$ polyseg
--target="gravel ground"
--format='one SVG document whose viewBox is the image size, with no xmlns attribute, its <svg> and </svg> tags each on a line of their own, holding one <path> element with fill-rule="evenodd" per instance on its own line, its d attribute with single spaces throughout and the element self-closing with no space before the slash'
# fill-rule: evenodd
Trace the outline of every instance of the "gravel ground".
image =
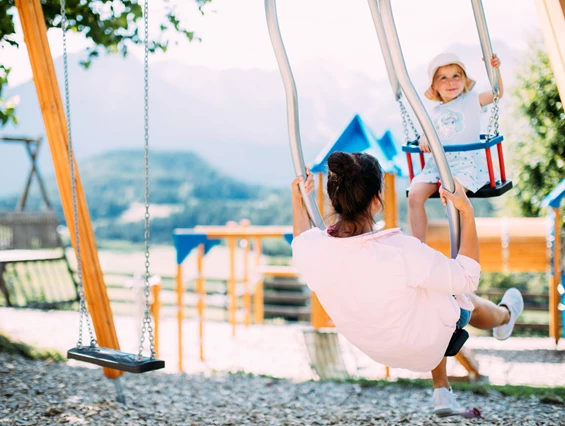
<svg viewBox="0 0 565 426">
<path fill-rule="evenodd" d="M 304 325 L 254 325 L 248 328 L 240 325 L 234 338 L 230 325 L 222 322 L 205 322 L 204 343 L 205 362 L 201 362 L 198 355 L 198 325 L 194 319 L 186 319 L 183 326 L 183 371 L 192 374 L 201 373 L 206 374 L 212 371 L 243 371 L 259 375 L 266 375 L 302 381 L 318 378 L 311 370 L 303 334 Z M 471 337 L 465 347 L 474 353 L 482 375 L 486 376 L 491 384 L 504 385 L 565 386 L 565 339 L 561 339 L 558 347 L 550 338 L 511 338 L 502 342 L 490 337 Z M 78 327 L 78 314 L 74 312 L 55 311 L 47 312 L 0 308 L 0 331 L 15 339 L 40 348 L 50 348 L 64 353 L 76 344 Z M 341 338 L 342 355 L 350 375 L 372 379 L 381 379 L 385 377 L 385 367 L 374 362 Z M 160 358 L 166 361 L 165 372 L 178 373 L 177 319 L 164 317 L 160 326 Z M 114 319 L 122 351 L 136 353 L 139 346 L 138 336 L 139 322 L 133 317 L 115 316 Z M 430 373 L 416 373 L 401 369 L 390 369 L 391 378 L 431 378 Z M 451 376 L 465 376 L 467 371 L 451 358 L 448 362 L 448 371 Z"/>
<path fill-rule="evenodd" d="M 462 392 L 457 397 L 466 408 L 477 407 L 482 411 L 483 418 L 470 420 L 459 417 L 440 419 L 431 414 L 430 389 L 412 389 L 393 384 L 385 387 L 363 388 L 357 385 L 307 381 L 299 382 L 238 374 L 194 374 L 154 372 L 141 375 L 127 374 L 121 378 L 128 405 L 115 402 L 116 393 L 112 381 L 105 378 L 99 369 L 79 367 L 68 364 L 26 360 L 12 355 L 0 354 L 0 425 L 45 425 L 58 424 L 81 425 L 381 425 L 404 424 L 424 425 L 445 424 L 539 425 L 565 425 L 565 406 L 561 404 L 545 404 L 534 398 L 518 400 L 491 392 L 488 396 Z"/>
</svg>

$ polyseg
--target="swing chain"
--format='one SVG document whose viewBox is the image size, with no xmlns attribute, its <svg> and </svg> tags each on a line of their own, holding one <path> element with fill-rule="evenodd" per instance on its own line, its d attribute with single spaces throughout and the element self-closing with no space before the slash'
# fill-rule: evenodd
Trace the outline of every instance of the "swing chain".
<svg viewBox="0 0 565 426">
<path fill-rule="evenodd" d="M 144 0 L 144 5 L 144 70 L 144 115 L 145 163 L 145 286 L 144 290 L 145 300 L 145 311 L 142 326 L 139 350 L 136 358 L 139 362 L 142 357 L 145 339 L 145 333 L 148 332 L 150 345 L 151 359 L 156 359 L 152 322 L 150 308 L 150 274 L 149 270 L 150 266 L 150 211 L 149 188 L 149 69 L 148 64 L 149 50 L 148 45 L 149 41 L 148 34 L 148 0 Z"/>
<path fill-rule="evenodd" d="M 409 132 L 409 125 L 412 130 L 414 136 L 413 140 L 417 140 L 421 137 L 415 126 L 402 101 L 399 99 L 398 101 L 401 113 L 404 132 L 406 143 L 408 144 L 411 140 Z"/>
<path fill-rule="evenodd" d="M 491 115 L 489 119 L 486 136 L 486 140 L 488 141 L 493 138 L 491 136 L 491 131 L 493 131 L 493 137 L 499 136 L 499 99 L 500 99 L 499 95 L 499 91 L 497 88 L 493 93 L 494 96 L 493 101 L 493 105 L 491 111 Z"/>
<path fill-rule="evenodd" d="M 79 314 L 79 335 L 77 343 L 77 348 L 82 348 L 83 322 L 86 321 L 89 334 L 91 347 L 96 347 L 97 343 L 93 331 L 89 313 L 86 307 L 83 278 L 83 269 L 79 229 L 78 206 L 76 188 L 75 158 L 71 130 L 70 98 L 68 65 L 67 44 L 66 36 L 68 27 L 68 22 L 66 14 L 66 9 L 65 0 L 60 0 L 61 25 L 63 44 L 64 79 L 67 125 L 68 149 L 70 168 L 70 174 L 72 190 L 72 202 L 77 265 L 78 287 L 80 303 Z"/>
</svg>

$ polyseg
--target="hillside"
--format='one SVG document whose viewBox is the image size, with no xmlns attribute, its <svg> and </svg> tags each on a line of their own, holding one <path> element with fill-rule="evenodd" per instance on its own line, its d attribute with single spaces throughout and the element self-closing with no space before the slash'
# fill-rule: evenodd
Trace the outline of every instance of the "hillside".
<svg viewBox="0 0 565 426">
<path fill-rule="evenodd" d="M 291 225 L 292 217 L 288 185 L 278 188 L 245 183 L 220 172 L 197 154 L 190 152 L 168 151 L 157 151 L 150 154 L 151 239 L 156 243 L 172 243 L 172 229 L 179 227 L 193 227 L 199 225 L 224 225 L 229 220 L 238 221 L 247 217 L 254 225 Z M 81 176 L 97 238 L 141 242 L 144 237 L 144 152 L 140 150 L 118 150 L 91 157 L 79 163 Z M 399 225 L 407 229 L 406 201 L 405 190 L 407 183 L 405 179 L 398 179 L 397 186 Z M 46 175 L 46 183 L 50 197 L 63 222 L 63 217 L 54 175 Z M 494 216 L 495 208 L 490 200 L 473 200 L 476 216 Z M 426 206 L 429 218 L 445 218 L 445 209 L 438 200 L 429 200 Z M 18 196 L 0 197 L 0 210 L 13 210 L 17 204 Z M 31 196 L 28 206 L 31 210 L 42 208 L 37 187 L 32 187 Z"/>
<path fill-rule="evenodd" d="M 150 154 L 150 187 L 152 242 L 171 242 L 173 228 L 178 227 L 192 227 L 198 225 L 224 225 L 227 221 L 248 218 L 256 225 L 291 224 L 290 197 L 289 191 L 244 183 L 221 173 L 196 154 L 189 152 L 161 151 Z M 79 163 L 80 173 L 97 237 L 101 239 L 124 239 L 134 242 L 143 241 L 144 189 L 145 171 L 144 152 L 139 150 L 119 150 L 92 157 Z M 54 175 L 46 179 L 49 195 L 61 217 L 62 213 Z M 0 199 L 0 209 L 12 210 L 17 202 L 17 196 Z M 41 208 L 37 188 L 33 189 L 29 205 L 31 209 Z"/>
</svg>

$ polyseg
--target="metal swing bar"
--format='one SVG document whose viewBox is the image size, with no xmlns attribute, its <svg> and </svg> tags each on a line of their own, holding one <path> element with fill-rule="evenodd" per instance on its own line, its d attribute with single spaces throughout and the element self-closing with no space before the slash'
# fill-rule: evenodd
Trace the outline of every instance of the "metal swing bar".
<svg viewBox="0 0 565 426">
<path fill-rule="evenodd" d="M 429 142 L 432 154 L 437 166 L 442 184 L 449 192 L 454 192 L 455 186 L 451 172 L 441 143 L 429 116 L 409 77 L 395 25 L 390 0 L 368 0 L 378 37 L 385 36 L 385 41 L 379 40 L 381 45 L 386 44 L 390 53 L 393 70 L 389 70 L 389 74 L 394 72 L 404 93 L 416 115 Z M 450 233 L 451 257 L 456 258 L 459 249 L 460 239 L 460 221 L 459 212 L 448 199 L 447 210 Z M 393 91 L 397 92 L 394 86 Z"/>
<path fill-rule="evenodd" d="M 288 133 L 293 164 L 296 176 L 306 176 L 306 172 L 300 136 L 297 89 L 281 35 L 277 15 L 276 0 L 264 0 L 266 19 L 271 41 L 285 89 L 286 97 Z M 332 328 L 320 329 L 313 328 L 304 331 L 305 345 L 311 361 L 311 366 L 322 379 L 342 379 L 350 376 L 343 360 L 336 330 Z M 314 194 L 306 195 L 302 183 L 300 188 L 306 209 L 312 223 L 317 227 L 324 230 L 326 226 L 316 203 Z M 313 301 L 313 305 L 319 302 Z"/>
<path fill-rule="evenodd" d="M 79 335 L 76 347 L 67 351 L 67 358 L 73 359 L 122 371 L 134 373 L 142 373 L 163 368 L 165 365 L 164 361 L 156 359 L 149 301 L 149 265 L 149 237 L 150 233 L 149 224 L 149 151 L 148 70 L 148 0 L 145 0 L 143 9 L 145 34 L 144 43 L 144 75 L 145 79 L 144 94 L 145 165 L 145 299 L 146 305 L 138 354 L 131 354 L 115 349 L 100 347 L 95 338 L 86 304 L 83 281 L 83 266 L 77 203 L 77 192 L 75 170 L 75 159 L 71 128 L 70 102 L 66 35 L 68 24 L 65 7 L 65 0 L 60 0 L 61 21 L 63 44 L 64 74 L 67 126 L 68 148 L 70 167 L 71 187 L 72 191 L 75 244 L 80 301 Z M 146 358 L 142 355 L 146 330 L 149 336 L 151 356 Z M 83 321 L 86 322 L 90 339 L 90 346 L 82 346 Z M 122 393 L 118 398 L 124 400 Z"/>
<path fill-rule="evenodd" d="M 493 105 L 485 138 L 486 142 L 478 142 L 474 144 L 458 145 L 443 148 L 445 152 L 454 151 L 465 151 L 479 149 L 485 149 L 490 182 L 475 193 L 468 193 L 469 198 L 487 198 L 499 196 L 510 190 L 513 185 L 511 181 L 507 181 L 501 142 L 503 138 L 499 135 L 498 114 L 499 109 L 498 105 L 499 97 L 498 69 L 492 67 L 489 59 L 493 53 L 483 8 L 481 0 L 471 0 L 473 10 L 482 50 L 486 69 L 494 96 Z M 373 19 L 387 68 L 392 88 L 396 99 L 400 104 L 404 129 L 407 145 L 402 147 L 402 151 L 406 153 L 411 181 L 415 173 L 410 153 L 419 153 L 421 167 L 424 168 L 424 154 L 416 147 L 412 145 L 420 138 L 401 101 L 401 91 L 398 95 L 399 85 L 392 62 L 390 49 L 386 42 L 386 37 L 377 1 L 369 0 L 369 4 L 372 13 Z M 500 182 L 495 179 L 491 152 L 490 147 L 496 145 L 499 160 Z M 415 141 L 411 142 L 409 135 L 408 124 L 412 127 Z M 437 192 L 430 197 L 436 198 L 440 195 Z M 468 145 L 474 145 L 474 148 L 469 149 Z M 416 110 L 416 116 L 420 119 Z"/>
<path fill-rule="evenodd" d="M 394 21 L 390 0 L 368 0 L 369 5 L 394 95 L 397 101 L 401 102 L 402 91 L 404 92 L 430 144 L 433 158 L 437 165 L 442 184 L 448 191 L 453 191 L 454 187 L 452 175 L 446 160 L 444 148 L 439 141 L 437 134 L 426 111 L 409 78 Z M 486 138 L 488 143 L 492 139 L 491 130 L 494 129 L 494 138 L 498 137 L 498 70 L 492 67 L 490 60 L 493 53 L 483 8 L 481 0 L 471 0 L 473 10 L 486 69 L 494 95 L 494 103 Z M 451 253 L 452 257 L 457 255 L 459 244 L 459 214 L 448 201 L 448 218 L 450 230 Z M 512 187 L 512 182 L 506 180 L 504 176 L 500 185 L 496 185 L 492 174 L 489 169 L 491 182 L 487 191 L 482 197 L 501 195 Z M 406 137 L 408 142 L 407 114 L 401 103 L 401 108 Z M 403 147 L 403 151 L 407 152 L 411 151 L 409 147 Z M 502 161 L 501 166 L 501 174 L 505 174 Z M 490 151 L 487 147 L 486 154 L 488 159 Z M 498 144 L 499 156 L 502 151 Z M 493 167 L 490 161 L 489 167 Z M 399 95 L 399 85 L 401 90 Z"/>
<path fill-rule="evenodd" d="M 296 177 L 306 177 L 306 171 L 301 142 L 299 123 L 298 98 L 296 86 L 293 75 L 283 42 L 277 17 L 276 0 L 265 0 L 265 9 L 268 29 L 272 45 L 283 81 L 286 96 L 287 118 L 287 122 L 292 159 Z M 315 201 L 315 194 L 306 195 L 304 187 L 304 181 L 300 185 L 300 190 L 309 216 L 312 223 L 317 227 L 324 230 L 326 226 Z"/>
<path fill-rule="evenodd" d="M 436 131 L 408 75 L 400 43 L 394 21 L 390 0 L 368 0 L 377 34 L 381 46 L 386 46 L 383 52 L 389 75 L 393 74 L 397 76 L 398 82 L 406 96 L 429 141 L 433 157 L 436 162 L 442 183 L 447 190 L 453 192 L 455 187 L 452 175 L 447 162 L 444 149 L 440 142 Z M 458 353 L 469 336 L 465 329 L 457 329 L 453 335 L 446 352 L 446 356 L 457 356 L 459 360 L 471 374 L 478 375 L 478 371 L 473 362 L 467 359 L 465 355 Z M 447 210 L 450 235 L 450 254 L 452 258 L 456 257 L 459 250 L 460 240 L 460 214 L 448 199 Z M 481 44 L 485 58 L 491 58 L 492 51 L 480 0 L 472 0 L 476 19 L 483 22 L 477 22 Z M 398 89 L 391 78 L 392 89 L 398 101 Z M 492 113 L 496 124 L 497 114 L 497 107 L 496 103 Z M 489 59 L 484 61 L 487 71 L 492 68 Z M 499 92 L 493 87 L 496 102 Z M 497 73 L 490 82 L 499 81 Z M 392 61 L 387 61 L 387 57 L 391 57 Z"/>
</svg>

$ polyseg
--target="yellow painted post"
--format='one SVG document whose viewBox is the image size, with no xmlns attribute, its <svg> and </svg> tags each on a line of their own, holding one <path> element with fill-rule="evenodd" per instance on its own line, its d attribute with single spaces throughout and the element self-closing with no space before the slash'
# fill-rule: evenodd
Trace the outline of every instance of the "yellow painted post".
<svg viewBox="0 0 565 426">
<path fill-rule="evenodd" d="M 249 263 L 250 241 L 248 237 L 243 240 L 245 243 L 243 261 L 244 261 L 242 282 L 244 286 L 244 297 L 243 301 L 244 309 L 244 324 L 248 327 L 251 323 L 251 295 L 249 283 Z M 240 225 L 244 228 L 250 227 L 250 222 L 247 218 L 240 221 Z"/>
<path fill-rule="evenodd" d="M 232 336 L 235 336 L 236 332 L 236 319 L 237 303 L 236 286 L 235 261 L 235 256 L 237 241 L 235 237 L 227 237 L 229 253 L 229 274 L 227 286 L 228 302 L 228 316 L 229 322 L 232 326 Z M 237 223 L 229 221 L 226 225 L 228 227 L 235 227 Z"/>
<path fill-rule="evenodd" d="M 312 325 L 315 330 L 322 328 L 331 328 L 335 327 L 333 322 L 319 301 L 319 300 L 313 291 L 311 294 L 311 319 Z"/>
<path fill-rule="evenodd" d="M 151 312 L 154 322 L 154 340 L 155 356 L 159 359 L 159 329 L 160 309 L 161 305 L 160 298 L 160 294 L 162 286 L 161 282 L 154 285 L 152 288 L 153 303 L 151 305 Z"/>
<path fill-rule="evenodd" d="M 183 283 L 182 270 L 182 265 L 178 265 L 177 268 L 176 286 L 177 298 L 177 315 L 178 337 L 178 367 L 179 371 L 183 371 L 183 329 L 182 331 L 183 323 L 183 308 L 184 310 L 183 301 L 184 287 Z"/>
<path fill-rule="evenodd" d="M 263 286 L 264 282 L 262 277 L 257 283 L 255 287 L 254 296 L 254 320 L 255 324 L 263 324 L 264 320 L 264 307 Z"/>
<path fill-rule="evenodd" d="M 560 318 L 558 306 L 560 302 L 560 295 L 558 289 L 560 283 L 561 273 L 561 225 L 562 227 L 560 208 L 554 208 L 553 210 L 555 218 L 554 233 L 553 275 L 551 277 L 549 293 L 550 334 L 555 340 L 556 344 L 559 342 L 560 336 Z"/>
<path fill-rule="evenodd" d="M 204 258 L 205 250 L 204 244 L 200 244 L 197 249 L 197 269 L 196 288 L 196 292 L 198 296 L 197 306 L 197 310 L 199 321 L 199 346 L 200 360 L 203 361 L 204 359 L 203 338 L 203 329 L 205 318 L 205 281 L 203 273 L 203 262 Z"/>
<path fill-rule="evenodd" d="M 385 173 L 384 184 L 385 182 L 384 195 L 384 205 L 383 218 L 385 222 L 385 229 L 388 229 L 397 227 L 398 221 L 397 199 L 396 195 L 395 184 L 395 175 L 390 173 Z"/>
<path fill-rule="evenodd" d="M 264 320 L 263 293 L 263 278 L 261 277 L 259 281 L 255 286 L 253 296 L 254 324 L 263 324 Z M 255 240 L 256 264 L 258 268 L 261 264 L 262 250 L 262 241 L 261 237 L 256 237 Z"/>
<path fill-rule="evenodd" d="M 322 172 L 319 172 L 318 175 L 317 201 L 317 202 L 319 210 L 322 218 L 324 217 L 325 213 L 325 206 L 324 185 L 324 176 Z"/>
<path fill-rule="evenodd" d="M 47 30 L 40 0 L 16 0 L 16 5 L 23 30 L 41 111 L 53 161 L 57 183 L 66 222 L 69 228 L 72 244 L 75 244 L 74 220 L 68 148 L 67 123 L 47 36 Z M 78 217 L 83 265 L 83 279 L 85 296 L 98 342 L 101 346 L 119 350 L 119 343 L 115 330 L 112 312 L 104 283 L 102 271 L 99 262 L 95 238 L 78 168 L 75 163 L 75 175 Z M 104 368 L 104 374 L 109 378 L 119 378 L 124 372 Z"/>
<path fill-rule="evenodd" d="M 256 266 L 260 266 L 261 265 L 262 249 L 262 239 L 259 237 L 258 236 L 255 240 L 256 261 Z"/>
<path fill-rule="evenodd" d="M 385 225 L 384 229 L 394 228 L 398 226 L 398 218 L 397 201 L 395 185 L 395 175 L 390 173 L 385 173 L 384 182 L 384 201 L 383 220 L 385 221 Z M 386 379 L 390 378 L 390 367 L 385 365 L 385 377 Z"/>
</svg>

